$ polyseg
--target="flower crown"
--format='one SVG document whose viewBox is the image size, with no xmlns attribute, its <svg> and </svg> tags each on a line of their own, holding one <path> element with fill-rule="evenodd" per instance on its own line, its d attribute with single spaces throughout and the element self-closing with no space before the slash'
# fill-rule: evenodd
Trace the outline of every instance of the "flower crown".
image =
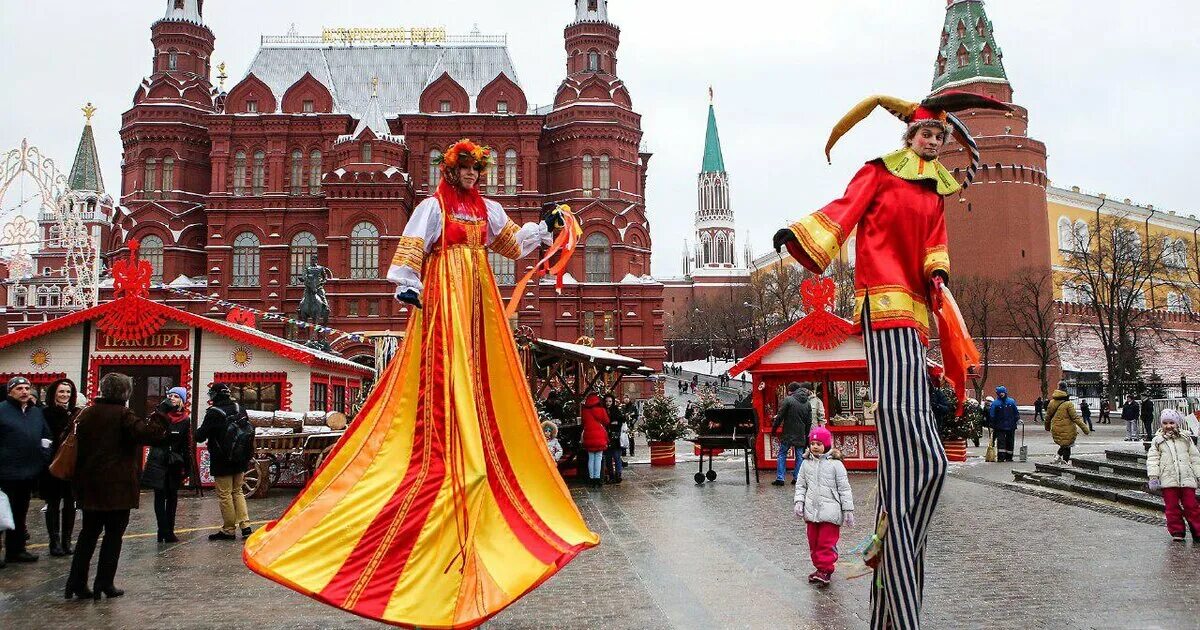
<svg viewBox="0 0 1200 630">
<path fill-rule="evenodd" d="M 472 167 L 479 172 L 485 171 L 494 164 L 493 152 L 490 147 L 478 145 L 468 139 L 463 139 L 453 145 L 433 161 L 445 173 L 450 173 L 459 168 Z"/>
</svg>

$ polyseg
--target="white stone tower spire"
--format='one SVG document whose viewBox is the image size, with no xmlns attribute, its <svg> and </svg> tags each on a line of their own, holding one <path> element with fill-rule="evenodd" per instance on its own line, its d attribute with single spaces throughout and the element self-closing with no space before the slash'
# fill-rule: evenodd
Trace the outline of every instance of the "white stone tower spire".
<svg viewBox="0 0 1200 630">
<path fill-rule="evenodd" d="M 607 5 L 609 0 L 575 0 L 576 10 L 576 22 L 591 21 L 608 22 Z"/>
<path fill-rule="evenodd" d="M 183 21 L 203 24 L 203 4 L 204 0 L 166 0 L 166 13 L 163 19 L 170 21 Z"/>
<path fill-rule="evenodd" d="M 695 218 L 697 252 L 694 269 L 726 269 L 743 267 L 743 262 L 737 254 L 734 226 L 734 215 L 730 204 L 729 177 L 725 169 L 710 87 L 710 101 L 702 168 L 698 178 L 698 207 Z"/>
</svg>

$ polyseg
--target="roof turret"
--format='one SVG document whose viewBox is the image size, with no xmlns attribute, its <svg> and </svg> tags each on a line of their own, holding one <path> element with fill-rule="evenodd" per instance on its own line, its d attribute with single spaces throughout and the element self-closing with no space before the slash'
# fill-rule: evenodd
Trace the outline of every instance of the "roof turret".
<svg viewBox="0 0 1200 630">
<path fill-rule="evenodd" d="M 1008 83 L 1002 60 L 1004 55 L 995 40 L 992 25 L 985 12 L 983 0 L 947 0 L 946 20 L 942 31 L 932 87 L 933 92 L 973 82 Z"/>
<path fill-rule="evenodd" d="M 68 178 L 68 184 L 72 191 L 92 191 L 103 194 L 104 188 L 93 131 L 90 121 L 96 110 L 90 102 L 82 109 L 85 116 L 85 125 L 78 146 L 75 159 Z"/>
</svg>

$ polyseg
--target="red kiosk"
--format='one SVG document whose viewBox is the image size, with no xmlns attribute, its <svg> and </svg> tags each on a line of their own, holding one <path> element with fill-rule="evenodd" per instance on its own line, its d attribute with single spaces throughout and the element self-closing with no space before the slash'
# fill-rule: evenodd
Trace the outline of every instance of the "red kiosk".
<svg viewBox="0 0 1200 630">
<path fill-rule="evenodd" d="M 745 358 L 730 370 L 731 377 L 748 371 L 752 377 L 753 404 L 760 420 L 760 431 L 757 466 L 764 469 L 775 468 L 779 449 L 778 439 L 771 433 L 771 424 L 790 382 L 811 382 L 819 386 L 827 418 L 841 417 L 845 424 L 828 423 L 827 427 L 833 435 L 833 446 L 841 451 L 847 468 L 853 470 L 877 470 L 879 449 L 873 414 L 866 410 L 860 393 L 869 383 L 865 347 L 861 336 L 852 334 L 852 323 L 831 313 L 836 288 L 830 278 L 810 278 L 801 283 L 802 301 L 808 314 Z M 789 468 L 795 460 L 789 459 Z"/>
</svg>

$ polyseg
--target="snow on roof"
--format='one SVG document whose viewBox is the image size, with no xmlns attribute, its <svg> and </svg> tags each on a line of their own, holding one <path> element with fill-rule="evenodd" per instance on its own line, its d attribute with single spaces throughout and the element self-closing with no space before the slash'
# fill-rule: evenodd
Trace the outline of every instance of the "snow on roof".
<svg viewBox="0 0 1200 630">
<path fill-rule="evenodd" d="M 598 361 L 634 366 L 638 366 L 642 364 L 640 360 L 588 346 L 539 338 L 536 343 L 579 356 L 587 358 L 593 362 Z"/>
</svg>

